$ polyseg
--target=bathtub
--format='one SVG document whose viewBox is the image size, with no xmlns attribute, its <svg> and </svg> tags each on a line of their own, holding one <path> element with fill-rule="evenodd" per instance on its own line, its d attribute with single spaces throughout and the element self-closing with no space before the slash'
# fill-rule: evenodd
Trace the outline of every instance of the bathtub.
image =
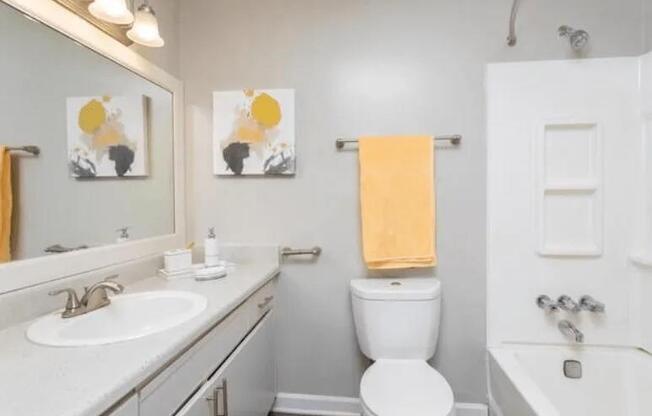
<svg viewBox="0 0 652 416">
<path fill-rule="evenodd" d="M 490 348 L 488 355 L 489 377 L 489 401 L 493 416 L 652 416 L 652 355 L 637 349 L 631 348 L 516 345 Z M 568 378 L 564 373 L 564 363 L 567 359 L 581 362 L 582 378 Z M 576 363 L 569 363 L 568 370 L 577 369 Z"/>
</svg>

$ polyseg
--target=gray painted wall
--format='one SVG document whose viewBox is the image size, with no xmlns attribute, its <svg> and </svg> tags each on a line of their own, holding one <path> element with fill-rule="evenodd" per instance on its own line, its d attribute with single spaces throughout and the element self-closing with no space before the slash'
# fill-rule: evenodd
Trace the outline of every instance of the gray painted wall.
<svg viewBox="0 0 652 416">
<path fill-rule="evenodd" d="M 652 50 L 652 0 L 641 0 L 643 13 L 644 23 L 644 49 L 646 52 Z"/>
<path fill-rule="evenodd" d="M 435 364 L 451 384 L 459 401 L 486 402 L 485 367 L 485 211 L 484 66 L 487 62 L 574 57 L 567 46 L 556 39 L 556 29 L 561 23 L 589 29 L 593 40 L 588 56 L 638 55 L 643 49 L 641 0 L 522 1 L 518 22 L 519 43 L 514 49 L 504 46 L 511 0 L 405 0 L 265 0 L 184 0 L 180 5 L 180 72 L 186 86 L 189 189 L 194 239 L 201 240 L 208 226 L 215 225 L 221 239 L 228 242 L 277 243 L 300 247 L 320 244 L 325 252 L 316 263 L 295 262 L 284 265 L 279 288 L 279 390 L 296 393 L 355 396 L 366 361 L 358 351 L 351 314 L 348 280 L 369 275 L 361 260 L 359 229 L 357 151 L 335 151 L 334 138 L 364 134 L 463 133 L 464 143 L 459 149 L 436 148 L 439 265 L 435 273 L 443 282 L 444 298 L 441 334 Z M 215 178 L 211 172 L 211 91 L 245 88 L 296 88 L 298 174 L 292 179 L 254 178 Z"/>
<path fill-rule="evenodd" d="M 174 76 L 179 77 L 180 73 L 179 46 L 179 8 L 180 0 L 150 0 L 149 3 L 155 11 L 157 19 L 159 23 L 159 31 L 165 42 L 165 46 L 161 48 L 150 48 L 135 44 L 130 47 L 145 57 Z"/>
</svg>

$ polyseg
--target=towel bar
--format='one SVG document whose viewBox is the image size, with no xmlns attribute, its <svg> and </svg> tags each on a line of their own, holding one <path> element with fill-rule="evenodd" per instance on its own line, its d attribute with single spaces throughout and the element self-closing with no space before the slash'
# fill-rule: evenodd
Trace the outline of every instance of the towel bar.
<svg viewBox="0 0 652 416">
<path fill-rule="evenodd" d="M 40 149 L 38 146 L 32 145 L 26 145 L 28 146 L 9 147 L 5 148 L 9 151 L 20 151 L 24 152 L 37 156 L 40 154 Z"/>
<path fill-rule="evenodd" d="M 321 247 L 317 246 L 309 249 L 293 249 L 289 247 L 285 247 L 281 248 L 280 253 L 283 256 L 289 256 L 306 255 L 319 256 L 322 251 Z"/>
<path fill-rule="evenodd" d="M 447 136 L 434 136 L 432 140 L 439 141 L 449 141 L 453 145 L 459 145 L 462 139 L 462 135 L 449 135 Z M 338 138 L 335 142 L 337 150 L 340 150 L 344 148 L 345 144 L 350 143 L 357 143 L 359 139 L 347 138 Z"/>
</svg>

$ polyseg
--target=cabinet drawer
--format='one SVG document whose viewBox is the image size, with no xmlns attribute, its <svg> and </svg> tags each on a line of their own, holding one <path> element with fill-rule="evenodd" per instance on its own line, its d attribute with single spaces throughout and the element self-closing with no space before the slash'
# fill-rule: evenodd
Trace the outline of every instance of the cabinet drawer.
<svg viewBox="0 0 652 416">
<path fill-rule="evenodd" d="M 264 286 L 251 296 L 213 329 L 173 363 L 140 390 L 140 416 L 163 416 L 172 415 L 215 370 L 229 355 L 261 317 L 272 307 L 274 290 L 274 280 Z"/>
<path fill-rule="evenodd" d="M 249 307 L 251 310 L 251 317 L 250 326 L 254 326 L 267 312 L 271 310 L 274 305 L 275 299 L 275 280 L 272 280 L 256 292 L 250 299 L 251 304 Z"/>
</svg>

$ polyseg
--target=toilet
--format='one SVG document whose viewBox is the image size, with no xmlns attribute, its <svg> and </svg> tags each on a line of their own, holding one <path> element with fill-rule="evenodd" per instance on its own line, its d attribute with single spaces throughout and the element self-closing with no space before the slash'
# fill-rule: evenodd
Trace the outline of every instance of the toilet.
<svg viewBox="0 0 652 416">
<path fill-rule="evenodd" d="M 428 364 L 427 360 L 434 355 L 439 332 L 441 295 L 441 284 L 437 278 L 410 278 L 406 279 L 357 279 L 351 281 L 351 292 L 354 318 L 358 342 L 363 353 L 374 362 L 363 375 L 360 387 L 360 398 L 364 416 L 455 416 L 453 391 L 444 377 Z"/>
</svg>

